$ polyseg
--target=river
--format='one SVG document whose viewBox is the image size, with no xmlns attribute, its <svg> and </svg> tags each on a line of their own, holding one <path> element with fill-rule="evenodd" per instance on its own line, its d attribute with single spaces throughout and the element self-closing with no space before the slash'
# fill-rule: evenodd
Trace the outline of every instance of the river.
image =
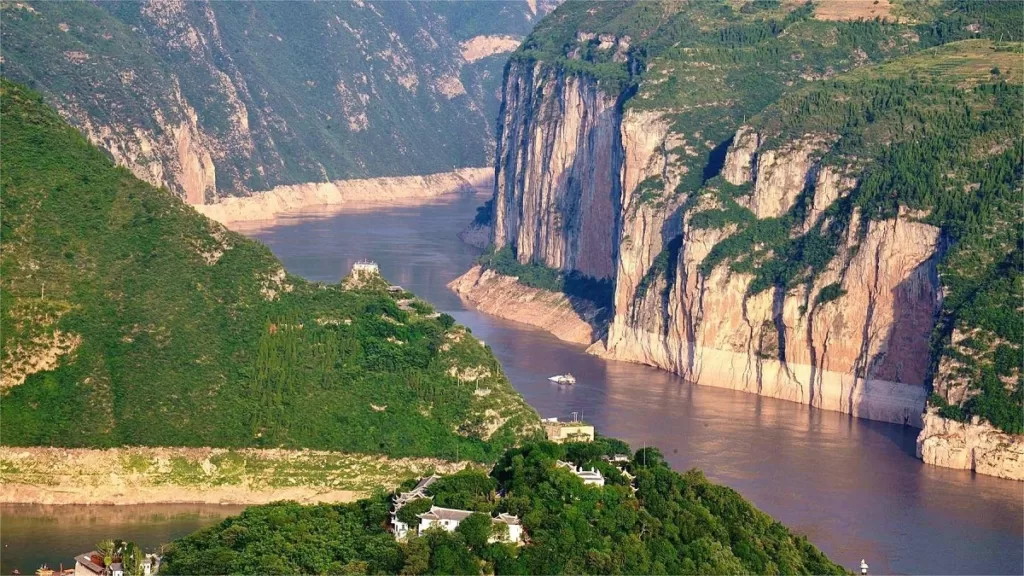
<svg viewBox="0 0 1024 576">
<path fill-rule="evenodd" d="M 449 313 L 492 347 L 516 389 L 544 416 L 566 417 L 578 411 L 603 434 L 621 438 L 636 446 L 657 445 L 676 469 L 701 468 L 711 480 L 733 487 L 767 513 L 808 538 L 834 560 L 853 570 L 865 557 L 875 573 L 950 574 L 1024 574 L 1024 484 L 925 465 L 913 456 L 917 429 L 857 419 L 788 402 L 728 390 L 694 386 L 673 375 L 647 366 L 605 360 L 585 354 L 582 347 L 560 341 L 542 331 L 475 312 L 446 288 L 446 284 L 469 268 L 479 251 L 462 243 L 456 236 L 485 198 L 476 196 L 421 206 L 349 210 L 337 215 L 306 213 L 280 218 L 274 225 L 244 231 L 266 243 L 291 272 L 316 281 L 337 282 L 359 258 L 375 259 L 387 279 L 408 289 Z M 195 507 L 189 524 L 163 522 L 158 530 L 149 530 L 156 523 L 119 524 L 120 534 L 108 529 L 109 537 L 135 538 L 142 532 L 173 538 L 229 512 L 213 507 Z M 0 534 L 5 545 L 16 537 L 22 546 L 26 514 L 11 530 L 6 506 Z M 561 387 L 546 381 L 549 375 L 570 371 L 577 377 L 577 386 Z M 97 531 L 83 526 L 81 542 L 95 542 Z M 138 510 L 145 517 L 159 505 Z M 2 557 L 5 573 L 12 566 Z"/>
</svg>

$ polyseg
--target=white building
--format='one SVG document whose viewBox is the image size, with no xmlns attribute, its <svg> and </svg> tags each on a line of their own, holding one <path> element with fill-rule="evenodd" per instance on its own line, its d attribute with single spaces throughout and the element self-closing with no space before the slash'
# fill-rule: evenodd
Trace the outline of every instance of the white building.
<svg viewBox="0 0 1024 576">
<path fill-rule="evenodd" d="M 475 512 L 469 511 L 432 506 L 428 512 L 419 515 L 420 521 L 419 531 L 421 534 L 426 530 L 433 528 L 440 528 L 450 532 L 454 531 L 460 524 L 464 520 Z M 517 516 L 499 513 L 498 517 L 491 517 L 492 524 L 507 527 L 507 533 L 503 528 L 501 536 L 492 536 L 488 541 L 493 542 L 501 541 L 518 544 L 522 542 L 523 533 L 521 522 Z"/>
<path fill-rule="evenodd" d="M 600 471 L 593 468 L 589 470 L 584 470 L 569 462 L 558 460 L 555 467 L 561 467 L 567 469 L 581 479 L 585 485 L 601 486 L 605 486 L 605 479 Z"/>
<path fill-rule="evenodd" d="M 419 528 L 420 533 L 431 528 L 441 528 L 447 531 L 451 532 L 455 530 L 463 520 L 470 516 L 473 512 L 469 511 L 432 506 L 429 511 L 418 516 L 421 520 Z"/>
<path fill-rule="evenodd" d="M 424 498 L 432 498 L 427 493 L 427 488 L 441 477 L 434 475 L 423 479 L 411 490 L 400 494 L 395 497 L 394 503 L 391 513 L 391 520 L 395 536 L 400 539 L 404 539 L 408 534 L 411 527 L 407 524 L 398 519 L 397 513 L 404 505 L 413 500 Z"/>
<path fill-rule="evenodd" d="M 378 264 L 376 262 L 365 260 L 360 260 L 355 263 L 352 268 L 352 272 L 356 275 L 363 274 L 379 275 L 380 273 Z"/>
</svg>

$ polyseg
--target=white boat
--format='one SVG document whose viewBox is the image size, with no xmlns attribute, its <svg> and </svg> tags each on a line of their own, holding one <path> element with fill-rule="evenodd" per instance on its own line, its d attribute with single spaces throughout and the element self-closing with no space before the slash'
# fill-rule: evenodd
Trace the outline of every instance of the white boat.
<svg viewBox="0 0 1024 576">
<path fill-rule="evenodd" d="M 567 374 L 549 377 L 550 381 L 560 384 L 572 385 L 576 383 L 575 377 L 570 373 L 565 373 Z"/>
</svg>

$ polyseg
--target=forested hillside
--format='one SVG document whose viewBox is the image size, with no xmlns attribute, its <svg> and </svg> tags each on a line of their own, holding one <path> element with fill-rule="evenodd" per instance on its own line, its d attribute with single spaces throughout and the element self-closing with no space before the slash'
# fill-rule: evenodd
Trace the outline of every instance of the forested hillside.
<svg viewBox="0 0 1024 576">
<path fill-rule="evenodd" d="M 265 246 L 229 231 L 199 215 L 168 192 L 138 180 L 66 123 L 33 92 L 5 80 L 0 88 L 2 163 L 0 169 L 2 256 L 0 267 L 3 444 L 22 446 L 108 447 L 121 445 L 309 448 L 489 460 L 536 428 L 537 416 L 510 387 L 492 353 L 465 330 L 409 293 L 390 294 L 380 277 L 329 285 L 308 282 L 288 274 Z"/>
<path fill-rule="evenodd" d="M 704 574 L 841 574 L 846 573 L 807 541 L 753 507 L 732 489 L 710 483 L 696 470 L 680 475 L 669 468 L 655 448 L 639 450 L 625 466 L 635 477 L 635 496 L 625 475 L 601 458 L 629 449 L 615 440 L 601 439 L 592 444 L 534 443 L 506 452 L 488 477 L 481 472 L 463 472 L 437 480 L 429 490 L 434 505 L 477 511 L 450 533 L 436 528 L 402 543 L 385 531 L 391 500 L 386 494 L 348 505 L 306 507 L 291 503 L 252 507 L 240 515 L 171 543 L 162 571 L 170 574 L 251 573 L 272 574 Z M 518 515 L 529 540 L 525 546 L 487 542 L 491 532 L 491 515 L 500 512 Z M 609 480 L 604 487 L 586 486 L 567 469 L 556 467 L 557 458 L 602 470 Z"/>
<path fill-rule="evenodd" d="M 0 5 L 3 17 L 1 74 L 39 91 L 75 125 L 143 180 L 165 186 L 197 203 L 223 195 L 270 189 L 276 185 L 350 178 L 424 174 L 489 163 L 504 57 L 555 3 L 518 0 L 480 4 L 464 2 L 354 2 L 5 2 Z"/>
</svg>

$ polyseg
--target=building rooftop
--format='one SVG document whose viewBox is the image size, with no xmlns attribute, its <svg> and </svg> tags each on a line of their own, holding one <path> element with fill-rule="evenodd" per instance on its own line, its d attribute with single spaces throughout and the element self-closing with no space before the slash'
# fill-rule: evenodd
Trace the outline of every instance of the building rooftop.
<svg viewBox="0 0 1024 576">
<path fill-rule="evenodd" d="M 103 574 L 104 570 L 103 566 L 92 561 L 93 556 L 99 556 L 99 553 L 95 551 L 91 551 L 77 556 L 75 558 L 76 562 L 80 564 L 87 569 L 97 574 Z"/>
<path fill-rule="evenodd" d="M 416 485 L 411 492 L 418 492 L 424 490 L 440 478 L 441 477 L 435 474 L 428 477 L 421 479 Z"/>
<path fill-rule="evenodd" d="M 419 518 L 429 520 L 450 520 L 460 522 L 474 513 L 470 511 L 437 507 L 433 505 L 428 512 L 418 515 Z"/>
<path fill-rule="evenodd" d="M 498 522 L 507 524 L 512 525 L 518 525 L 521 523 L 519 518 L 516 516 L 503 513 L 499 513 L 497 517 L 492 519 L 494 522 Z"/>
</svg>

